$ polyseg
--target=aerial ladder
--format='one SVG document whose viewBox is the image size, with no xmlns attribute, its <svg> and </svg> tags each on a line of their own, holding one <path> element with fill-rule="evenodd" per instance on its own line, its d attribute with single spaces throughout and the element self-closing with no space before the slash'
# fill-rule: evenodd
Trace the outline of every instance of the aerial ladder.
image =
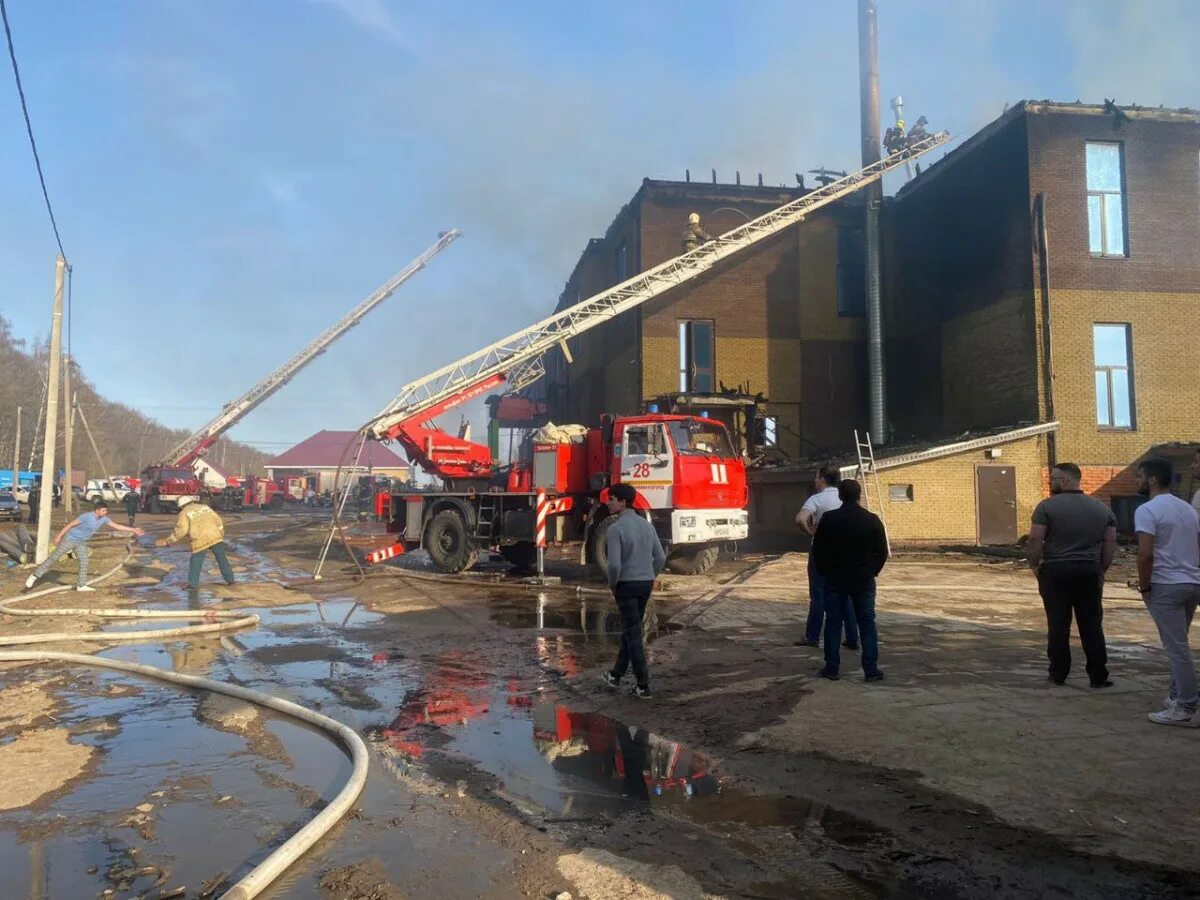
<svg viewBox="0 0 1200 900">
<path fill-rule="evenodd" d="M 225 433 L 284 386 L 300 371 L 326 350 L 458 238 L 463 233 L 456 228 L 440 233 L 436 242 L 320 335 L 289 360 L 239 398 L 226 404 L 215 418 L 180 442 L 144 473 L 154 485 L 152 491 L 143 491 L 143 501 L 149 509 L 152 500 L 157 499 L 156 507 L 160 507 L 172 493 L 157 475 L 165 470 L 178 470 L 190 467 L 194 460 L 200 457 Z M 174 492 L 174 497 L 193 496 L 199 488 L 181 483 L 174 486 L 182 490 Z M 165 481 L 188 482 L 190 478 L 169 478 Z"/>
<path fill-rule="evenodd" d="M 434 420 L 451 409 L 502 387 L 510 394 L 531 385 L 545 375 L 544 354 L 558 345 L 570 363 L 568 341 L 709 271 L 723 261 L 791 227 L 823 207 L 852 194 L 912 160 L 947 143 L 950 134 L 943 132 L 927 137 L 886 158 L 836 180 L 701 245 L 404 386 L 398 395 L 360 430 L 365 439 L 399 441 L 411 462 L 442 481 L 448 492 L 461 491 L 461 496 L 443 501 L 456 505 L 470 530 L 465 534 L 457 523 L 436 538 L 451 549 L 452 565 L 433 560 L 445 571 L 459 571 L 473 563 L 475 548 L 515 539 L 502 531 L 508 508 L 520 502 L 519 494 L 531 492 L 528 473 L 514 467 L 503 486 L 495 484 L 496 464 L 488 447 L 439 429 Z M 426 518 L 422 521 L 417 497 L 404 498 L 412 507 L 406 514 L 390 509 L 389 530 L 406 530 L 406 544 L 429 541 L 431 524 L 427 517 L 441 501 L 423 500 Z M 404 543 L 372 553 L 371 562 L 404 553 Z M 552 515 L 571 511 L 572 498 L 550 501 Z M 317 578 L 334 535 L 331 529 L 317 567 Z M 376 514 L 384 514 L 383 497 L 376 499 Z M 545 502 L 539 498 L 539 521 L 543 520 Z M 725 483 L 726 468 L 713 465 Z M 465 542 L 469 548 L 462 553 L 452 550 Z M 338 506 L 344 507 L 350 486 Z"/>
<path fill-rule="evenodd" d="M 503 385 L 510 394 L 538 381 L 545 374 L 544 353 L 558 345 L 570 360 L 567 341 L 713 269 L 718 263 L 800 222 L 815 211 L 852 194 L 949 140 L 948 131 L 933 135 L 860 170 L 851 173 L 682 254 L 404 386 L 398 395 L 363 429 L 368 437 L 379 440 L 398 439 L 411 459 L 431 474 L 445 478 L 467 477 L 491 466 L 490 451 L 442 433 L 430 425 L 433 419 L 456 406 Z"/>
</svg>

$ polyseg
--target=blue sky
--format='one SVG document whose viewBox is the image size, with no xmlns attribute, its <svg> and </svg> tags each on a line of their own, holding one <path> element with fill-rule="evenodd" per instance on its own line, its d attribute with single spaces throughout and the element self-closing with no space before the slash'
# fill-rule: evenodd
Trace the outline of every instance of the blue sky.
<svg viewBox="0 0 1200 900">
<path fill-rule="evenodd" d="M 387 402 L 405 382 L 533 322 L 549 311 L 587 238 L 600 234 L 643 177 L 682 178 L 684 170 L 794 184 L 793 173 L 820 165 L 853 169 L 859 152 L 855 0 L 783 3 L 401 3 L 394 0 L 61 0 L 8 0 L 10 18 L 52 200 L 74 271 L 73 351 L 101 392 L 179 428 L 200 426 L 454 225 L 467 235 L 231 434 L 275 451 L 321 428 L 355 428 Z M 919 115 L 963 138 L 1022 98 L 1200 106 L 1200 8 L 1187 0 L 880 0 L 881 97 L 904 94 L 909 122 Z M 6 64 L 0 71 L 0 310 L 27 339 L 48 332 L 55 249 Z"/>
</svg>

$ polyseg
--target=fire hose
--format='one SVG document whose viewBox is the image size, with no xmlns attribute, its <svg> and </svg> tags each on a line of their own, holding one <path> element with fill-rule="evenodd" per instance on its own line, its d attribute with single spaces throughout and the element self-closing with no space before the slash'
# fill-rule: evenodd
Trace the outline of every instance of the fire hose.
<svg viewBox="0 0 1200 900">
<path fill-rule="evenodd" d="M 345 785 L 323 810 L 222 895 L 221 900 L 249 900 L 263 891 L 268 885 L 325 835 L 353 805 L 365 784 L 368 768 L 368 750 L 362 738 L 352 729 L 331 718 L 297 704 L 253 690 L 207 678 L 172 672 L 157 667 L 72 653 L 32 650 L 28 651 L 0 651 L 0 662 L 59 662 L 110 669 L 237 698 L 270 709 L 316 727 L 334 736 L 347 749 L 352 761 L 352 771 Z M 235 630 L 258 625 L 258 616 L 218 610 L 122 610 L 91 608 L 27 609 L 15 606 L 19 602 L 72 589 L 68 586 L 55 586 L 0 602 L 0 612 L 15 616 L 88 616 L 116 620 L 159 619 L 204 620 L 204 624 L 135 632 L 45 633 L 0 637 L 0 645 L 10 645 L 74 641 L 105 642 L 185 637 Z M 132 558 L 135 545 L 131 540 L 125 557 L 108 571 L 86 582 L 92 586 L 111 577 Z"/>
</svg>

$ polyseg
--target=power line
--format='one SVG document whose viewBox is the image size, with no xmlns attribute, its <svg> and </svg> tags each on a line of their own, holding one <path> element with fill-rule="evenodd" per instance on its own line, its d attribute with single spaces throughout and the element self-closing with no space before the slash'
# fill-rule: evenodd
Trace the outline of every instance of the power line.
<svg viewBox="0 0 1200 900">
<path fill-rule="evenodd" d="M 65 253 L 48 193 L 42 167 L 33 132 L 16 56 L 6 8 L 5 0 L 0 0 L 0 17 L 3 21 L 10 59 L 26 127 L 43 195 L 60 254 L 66 259 Z"/>
</svg>

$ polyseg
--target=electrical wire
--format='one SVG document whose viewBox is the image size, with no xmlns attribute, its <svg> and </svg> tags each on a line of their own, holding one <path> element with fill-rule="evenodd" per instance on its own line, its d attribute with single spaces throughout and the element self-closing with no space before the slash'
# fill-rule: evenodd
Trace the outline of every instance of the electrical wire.
<svg viewBox="0 0 1200 900">
<path fill-rule="evenodd" d="M 35 140 L 12 37 L 5 1 L 0 0 L 0 18 L 3 22 L 9 55 L 26 127 L 43 195 L 59 251 L 65 261 L 66 256 L 47 188 L 42 165 Z"/>
</svg>

